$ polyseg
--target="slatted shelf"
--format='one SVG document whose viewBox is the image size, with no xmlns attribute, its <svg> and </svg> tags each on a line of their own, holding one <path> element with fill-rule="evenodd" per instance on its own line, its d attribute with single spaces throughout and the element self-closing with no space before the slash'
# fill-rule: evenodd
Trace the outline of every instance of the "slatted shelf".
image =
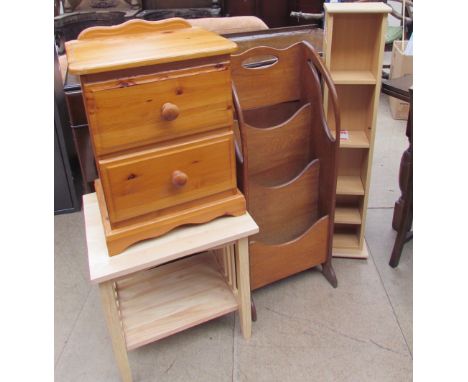
<svg viewBox="0 0 468 382">
<path fill-rule="evenodd" d="M 117 290 L 121 318 L 128 350 L 134 349 L 138 347 L 218 317 L 238 309 L 238 303 L 232 291 L 219 271 L 219 267 L 213 255 L 208 253 L 187 258 L 138 273 L 117 282 Z"/>
</svg>

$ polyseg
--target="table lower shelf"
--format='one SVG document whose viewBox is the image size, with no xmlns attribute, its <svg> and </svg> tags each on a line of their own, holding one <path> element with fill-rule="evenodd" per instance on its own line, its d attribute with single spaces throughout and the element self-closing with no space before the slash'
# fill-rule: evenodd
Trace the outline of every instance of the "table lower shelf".
<svg viewBox="0 0 468 382">
<path fill-rule="evenodd" d="M 221 274 L 213 254 L 207 253 L 197 255 L 170 263 L 145 271 L 140 272 L 116 282 L 116 286 L 119 310 L 126 341 L 127 349 L 131 350 L 199 324 L 239 309 L 237 299 Z"/>
</svg>

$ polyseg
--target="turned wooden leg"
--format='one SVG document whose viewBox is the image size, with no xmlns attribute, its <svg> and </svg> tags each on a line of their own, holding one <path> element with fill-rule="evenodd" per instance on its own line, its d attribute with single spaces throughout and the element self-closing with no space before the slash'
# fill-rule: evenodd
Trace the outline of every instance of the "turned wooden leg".
<svg viewBox="0 0 468 382">
<path fill-rule="evenodd" d="M 408 188 L 410 179 L 411 166 L 412 154 L 408 148 L 403 154 L 401 159 L 399 175 L 399 186 L 401 191 L 401 195 L 395 203 L 392 224 L 393 229 L 398 231 L 401 224 L 402 219 L 404 218 L 403 213 L 403 208 L 404 204 L 408 198 L 407 192 Z"/>
<path fill-rule="evenodd" d="M 412 122 L 413 118 L 412 105 L 412 89 L 410 92 L 410 110 L 408 116 L 406 131 L 406 135 L 409 141 L 409 147 L 403 154 L 400 162 L 399 175 L 399 186 L 401 195 L 397 201 L 395 202 L 394 211 L 392 222 L 392 228 L 398 231 L 404 218 L 403 212 L 404 204 L 408 199 L 407 193 L 409 188 L 410 177 L 412 177 Z"/>
<path fill-rule="evenodd" d="M 406 134 L 409 140 L 409 148 L 404 152 L 401 160 L 399 181 L 402 194 L 400 198 L 395 205 L 395 209 L 392 224 L 393 228 L 397 230 L 397 236 L 394 245 L 389 265 L 394 268 L 398 266 L 404 243 L 408 240 L 408 233 L 411 229 L 413 214 L 413 189 L 412 185 L 413 181 L 413 141 L 412 137 L 413 105 L 413 92 L 410 88 L 410 109 L 408 119 Z"/>
<path fill-rule="evenodd" d="M 125 339 L 122 330 L 118 309 L 116 303 L 116 294 L 113 281 L 108 281 L 99 284 L 102 305 L 106 321 L 111 339 L 115 357 L 120 372 L 121 378 L 123 382 L 132 382 L 131 372 L 128 359 Z"/>
<path fill-rule="evenodd" d="M 408 235 L 411 229 L 412 221 L 412 186 L 408 193 L 408 200 L 406 200 L 403 206 L 402 215 L 402 219 L 400 222 L 400 226 L 398 229 L 397 235 L 392 252 L 389 264 L 393 269 L 398 266 L 403 248 L 403 246 L 411 237 L 412 239 L 412 234 Z M 410 179 L 412 181 L 411 176 Z"/>
<path fill-rule="evenodd" d="M 331 285 L 335 288 L 337 287 L 337 279 L 333 268 L 331 263 L 331 259 L 330 259 L 326 261 L 328 262 L 323 263 L 322 266 L 322 272 L 324 276 Z"/>
<path fill-rule="evenodd" d="M 244 338 L 248 339 L 251 335 L 251 325 L 252 319 L 251 306 L 249 266 L 248 239 L 244 238 L 237 241 L 235 247 L 236 269 L 238 294 L 240 325 Z"/>
</svg>

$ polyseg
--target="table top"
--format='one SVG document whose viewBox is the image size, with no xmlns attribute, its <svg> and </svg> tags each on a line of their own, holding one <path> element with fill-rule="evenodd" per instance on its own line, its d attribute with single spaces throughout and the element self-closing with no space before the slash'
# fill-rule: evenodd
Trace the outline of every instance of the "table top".
<svg viewBox="0 0 468 382">
<path fill-rule="evenodd" d="M 135 272 L 163 264 L 189 255 L 225 245 L 259 232 L 259 228 L 252 218 L 248 213 L 237 217 L 228 216 L 219 218 L 207 223 L 180 227 L 158 238 L 147 240 L 134 244 L 122 253 L 118 255 L 110 257 L 108 255 L 104 232 L 96 194 L 92 193 L 83 196 L 83 204 L 90 275 L 91 282 L 98 283 L 122 277 Z"/>
<path fill-rule="evenodd" d="M 80 75 L 146 66 L 228 54 L 234 52 L 237 48 L 236 44 L 214 33 L 199 27 L 192 27 L 190 23 L 180 18 L 174 18 L 152 22 L 136 19 L 115 26 L 97 27 L 88 28 L 79 35 L 77 40 L 72 40 L 65 43 L 68 64 L 70 73 Z"/>
</svg>

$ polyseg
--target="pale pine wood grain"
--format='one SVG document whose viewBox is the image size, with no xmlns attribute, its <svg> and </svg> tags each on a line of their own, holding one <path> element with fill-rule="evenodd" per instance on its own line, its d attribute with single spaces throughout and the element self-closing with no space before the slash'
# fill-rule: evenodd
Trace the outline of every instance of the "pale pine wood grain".
<svg viewBox="0 0 468 382">
<path fill-rule="evenodd" d="M 336 249 L 343 248 L 359 248 L 359 239 L 357 235 L 353 233 L 335 233 L 333 237 L 333 242 L 334 248 L 338 248 Z"/>
<path fill-rule="evenodd" d="M 133 275 L 125 279 L 116 282 L 120 300 L 120 309 L 128 350 L 134 349 L 143 345 L 168 336 L 238 309 L 238 303 L 231 290 L 220 273 L 215 259 L 212 254 L 206 253 L 177 261 Z"/>
<path fill-rule="evenodd" d="M 235 265 L 237 277 L 236 283 L 238 290 L 239 312 L 240 324 L 243 335 L 245 339 L 249 339 L 251 336 L 251 328 L 252 324 L 251 319 L 251 296 L 250 292 L 251 288 L 250 284 L 249 265 L 249 244 L 247 238 L 242 238 L 236 242 L 235 249 Z"/>
<path fill-rule="evenodd" d="M 364 238 L 367 214 L 368 198 L 371 183 L 370 178 L 371 174 L 373 153 L 374 153 L 377 117 L 381 88 L 381 78 L 380 75 L 374 89 L 371 108 L 371 128 L 369 136 L 370 146 L 367 162 L 365 160 L 362 172 L 365 176 L 365 197 L 362 204 L 363 217 L 359 237 L 360 247 L 363 251 L 362 256 L 368 256 L 368 252 L 366 248 L 365 238 Z M 375 59 L 375 64 L 378 68 L 382 67 L 384 51 L 385 38 L 387 26 L 387 18 L 385 15 L 381 20 L 378 26 L 379 32 L 378 34 L 380 39 L 378 42 L 378 54 Z"/>
<path fill-rule="evenodd" d="M 364 195 L 365 193 L 362 181 L 360 176 L 354 176 L 345 175 L 341 176 L 338 176 L 337 183 L 337 195 Z"/>
<path fill-rule="evenodd" d="M 339 247 L 333 247 L 333 256 L 336 257 L 344 258 L 363 259 L 367 259 L 369 256 L 369 252 L 367 243 L 364 239 L 364 244 L 362 248 L 356 247 L 346 247 L 340 244 L 341 239 L 337 238 Z M 350 238 L 354 244 L 356 242 L 356 235 L 352 235 Z M 335 241 L 335 235 L 334 237 L 334 243 Z M 343 234 L 338 234 L 339 236 Z"/>
<path fill-rule="evenodd" d="M 391 8 L 387 5 L 380 2 L 365 2 L 361 3 L 324 3 L 324 7 L 327 13 L 331 14 L 342 13 L 348 14 L 353 13 L 381 13 L 386 14 L 391 12 Z"/>
<path fill-rule="evenodd" d="M 340 147 L 343 148 L 366 148 L 366 149 L 370 147 L 369 139 L 365 131 L 359 130 L 348 130 L 348 139 L 340 139 Z"/>
<path fill-rule="evenodd" d="M 335 212 L 335 221 L 336 223 L 347 224 L 361 224 L 362 219 L 361 218 L 361 214 L 359 210 L 359 208 L 351 207 L 336 207 Z"/>
<path fill-rule="evenodd" d="M 117 307 L 117 300 L 115 294 L 114 286 L 114 281 L 108 281 L 100 284 L 99 286 L 103 310 L 112 343 L 114 353 L 120 373 L 123 382 L 132 382 L 132 377 L 129 363 L 126 348 L 127 344 L 123 333 L 120 313 Z"/>
<path fill-rule="evenodd" d="M 159 238 L 138 243 L 116 256 L 109 257 L 107 250 L 103 224 L 99 209 L 96 193 L 83 195 L 83 205 L 86 227 L 86 237 L 88 252 L 88 258 L 91 282 L 96 283 L 110 280 L 171 261 L 194 253 L 203 251 L 230 243 L 240 238 L 257 233 L 259 229 L 257 225 L 248 213 L 235 217 L 221 217 L 206 224 L 183 227 L 178 228 Z"/>
<path fill-rule="evenodd" d="M 377 80 L 375 75 L 369 70 L 332 70 L 331 75 L 333 80 L 336 85 L 357 85 L 361 84 L 368 85 L 376 84 Z"/>
<path fill-rule="evenodd" d="M 335 226 L 333 249 L 333 256 L 357 258 L 366 258 L 368 254 L 364 237 L 374 142 L 377 110 L 379 100 L 382 62 L 387 19 L 387 15 L 392 9 L 383 3 L 340 3 L 338 4 L 325 4 L 327 27 L 325 39 L 326 43 L 326 52 L 325 63 L 337 85 L 341 111 L 342 129 L 350 132 L 350 140 L 340 142 L 340 165 L 337 186 L 337 195 L 354 195 L 360 197 L 359 203 L 350 206 L 337 200 L 336 207 L 337 214 L 335 223 L 356 224 L 356 229 L 345 231 Z M 328 120 L 333 121 L 333 114 L 329 106 L 328 94 L 324 92 L 325 108 Z"/>
</svg>

